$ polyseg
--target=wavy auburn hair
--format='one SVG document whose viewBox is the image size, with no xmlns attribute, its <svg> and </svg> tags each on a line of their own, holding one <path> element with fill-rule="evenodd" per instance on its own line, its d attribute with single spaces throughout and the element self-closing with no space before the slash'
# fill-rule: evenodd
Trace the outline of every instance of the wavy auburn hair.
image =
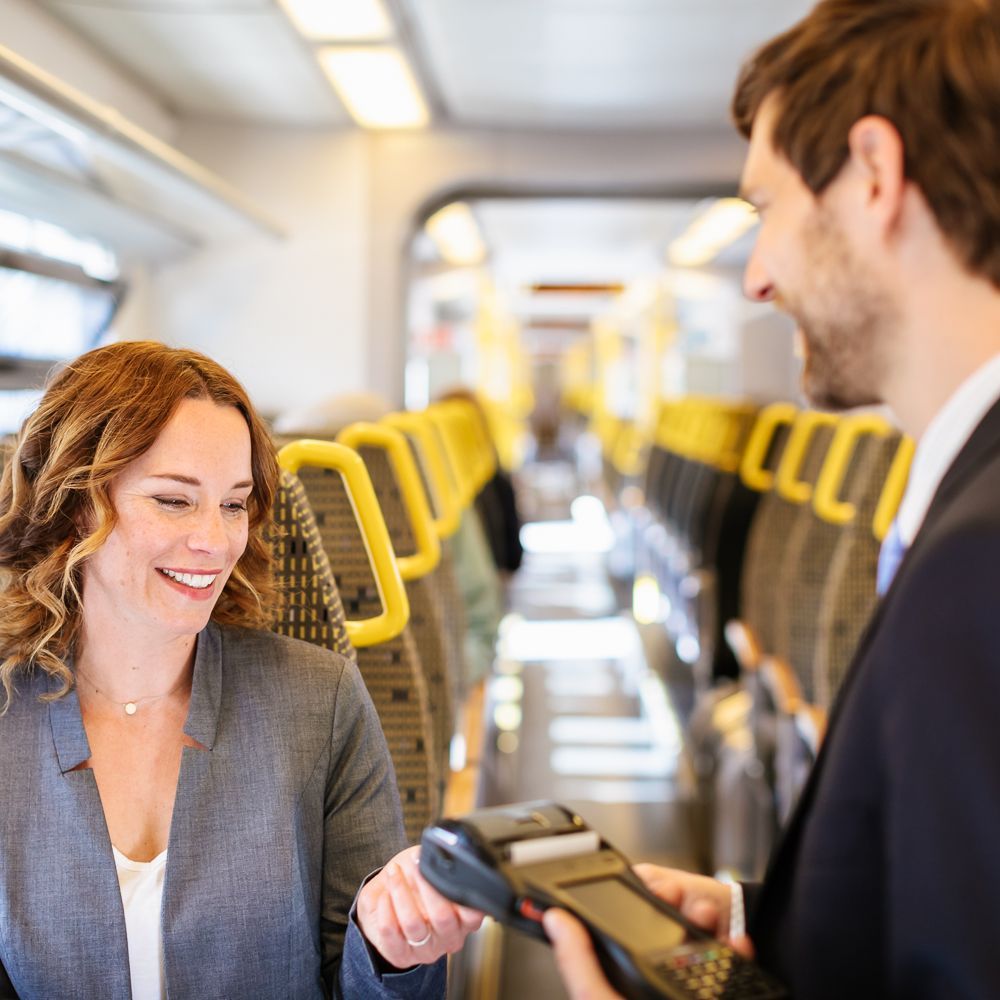
<svg viewBox="0 0 1000 1000">
<path fill-rule="evenodd" d="M 0 479 L 0 682 L 3 686 L 2 711 L 11 703 L 19 670 L 42 669 L 62 684 L 50 698 L 63 697 L 74 682 L 66 661 L 73 653 L 80 629 L 82 566 L 108 538 L 118 519 L 110 498 L 110 486 L 117 475 L 152 446 L 182 399 L 206 399 L 236 408 L 245 418 L 250 434 L 253 489 L 248 500 L 249 540 L 213 610 L 212 619 L 223 624 L 265 628 L 271 624 L 276 597 L 272 574 L 273 503 L 278 481 L 278 466 L 268 432 L 238 381 L 216 362 L 194 351 L 171 348 L 159 343 L 130 341 L 107 346 L 86 353 L 55 374 L 36 410 L 27 418 Z"/>
<path fill-rule="evenodd" d="M 967 270 L 1000 288 L 1000 0 L 822 0 L 805 18 L 758 50 L 743 67 L 732 99 L 732 116 L 739 131 L 748 139 L 756 116 L 766 97 L 775 94 L 777 113 L 772 138 L 773 149 L 788 160 L 814 194 L 820 195 L 838 174 L 848 157 L 848 134 L 854 122 L 867 115 L 879 115 L 893 123 L 904 143 L 906 176 L 921 189 L 942 232 Z"/>
</svg>

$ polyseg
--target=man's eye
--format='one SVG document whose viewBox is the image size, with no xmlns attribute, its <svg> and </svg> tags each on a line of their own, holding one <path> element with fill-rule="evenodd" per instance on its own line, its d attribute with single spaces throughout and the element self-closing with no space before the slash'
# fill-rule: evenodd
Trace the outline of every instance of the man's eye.
<svg viewBox="0 0 1000 1000">
<path fill-rule="evenodd" d="M 182 498 L 174 497 L 169 497 L 157 496 L 153 499 L 162 507 L 168 509 L 177 510 L 182 509 L 188 506 L 188 501 Z"/>
</svg>

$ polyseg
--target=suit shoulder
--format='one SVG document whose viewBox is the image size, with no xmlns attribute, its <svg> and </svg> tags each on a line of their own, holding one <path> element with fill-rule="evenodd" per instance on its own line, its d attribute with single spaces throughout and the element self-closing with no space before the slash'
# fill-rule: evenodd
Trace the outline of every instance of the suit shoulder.
<svg viewBox="0 0 1000 1000">
<path fill-rule="evenodd" d="M 222 666 L 229 683 L 249 682 L 259 689 L 295 689 L 303 700 L 335 698 L 345 678 L 352 687 L 357 675 L 356 664 L 339 653 L 307 642 L 268 631 L 227 627 L 220 629 Z"/>
</svg>

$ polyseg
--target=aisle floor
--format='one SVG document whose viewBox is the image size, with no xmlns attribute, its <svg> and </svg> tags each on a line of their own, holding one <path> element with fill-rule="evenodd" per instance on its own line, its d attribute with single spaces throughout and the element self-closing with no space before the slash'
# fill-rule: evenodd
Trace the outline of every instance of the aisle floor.
<svg viewBox="0 0 1000 1000">
<path fill-rule="evenodd" d="M 488 730 L 483 805 L 548 798 L 571 807 L 632 859 L 692 868 L 689 813 L 677 783 L 682 734 L 669 691 L 647 663 L 636 627 L 627 610 L 619 608 L 605 568 L 609 528 L 594 500 L 573 504 L 574 518 L 561 521 L 550 515 L 566 514 L 575 491 L 571 468 L 550 464 L 529 468 L 522 485 L 533 492 L 530 507 L 547 519 L 529 525 L 524 537 L 531 546 L 510 588 L 510 613 L 502 630 L 497 675 L 491 680 L 488 705 L 493 727 Z M 564 996 L 548 947 L 518 934 L 504 933 L 500 1000 Z"/>
</svg>

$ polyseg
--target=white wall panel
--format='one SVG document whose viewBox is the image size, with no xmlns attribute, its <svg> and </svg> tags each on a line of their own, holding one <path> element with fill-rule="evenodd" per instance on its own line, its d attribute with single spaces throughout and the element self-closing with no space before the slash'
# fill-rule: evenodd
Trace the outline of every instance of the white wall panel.
<svg viewBox="0 0 1000 1000">
<path fill-rule="evenodd" d="M 170 343 L 203 350 L 241 375 L 259 408 L 271 414 L 365 387 L 371 347 L 365 332 L 368 291 L 368 207 L 367 148 L 365 135 L 188 123 L 178 137 L 179 148 L 221 174 L 262 205 L 287 227 L 288 238 L 280 241 L 258 238 L 203 250 L 154 274 L 149 301 L 150 333 Z"/>
</svg>

